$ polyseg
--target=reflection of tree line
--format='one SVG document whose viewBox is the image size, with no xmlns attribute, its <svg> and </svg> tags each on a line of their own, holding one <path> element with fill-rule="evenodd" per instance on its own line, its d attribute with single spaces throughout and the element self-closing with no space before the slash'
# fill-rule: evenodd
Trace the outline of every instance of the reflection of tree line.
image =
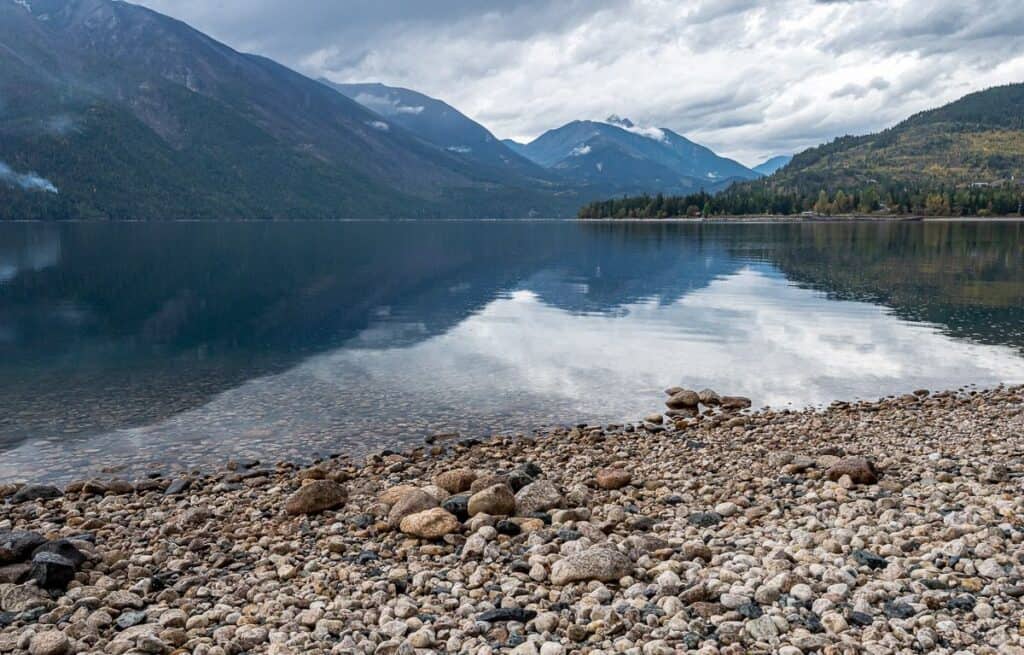
<svg viewBox="0 0 1024 655">
<path fill-rule="evenodd" d="M 991 344 L 1002 344 L 1024 349 L 1024 223 L 952 223 L 908 224 L 861 223 L 838 225 L 811 224 L 762 227 L 765 246 L 740 246 L 743 252 L 762 256 L 780 268 L 792 280 L 838 299 L 871 301 L 888 306 L 901 318 L 942 324 L 952 335 Z M 743 236 L 748 245 L 758 243 L 757 229 Z"/>
</svg>

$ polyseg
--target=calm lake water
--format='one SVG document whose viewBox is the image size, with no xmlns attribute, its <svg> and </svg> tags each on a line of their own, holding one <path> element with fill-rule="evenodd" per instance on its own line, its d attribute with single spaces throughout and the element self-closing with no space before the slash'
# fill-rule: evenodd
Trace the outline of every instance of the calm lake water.
<svg viewBox="0 0 1024 655">
<path fill-rule="evenodd" d="M 914 390 L 1024 382 L 1024 225 L 1018 223 L 812 224 L 707 225 L 633 223 L 469 222 L 363 223 L 0 224 L 0 480 L 67 479 L 122 466 L 122 473 L 222 464 L 227 458 L 298 459 L 338 452 L 355 454 L 418 443 L 428 434 L 455 432 L 465 436 L 529 431 L 546 425 L 633 420 L 662 407 L 664 387 L 679 385 L 750 396 L 757 405 L 799 407 Z"/>
</svg>

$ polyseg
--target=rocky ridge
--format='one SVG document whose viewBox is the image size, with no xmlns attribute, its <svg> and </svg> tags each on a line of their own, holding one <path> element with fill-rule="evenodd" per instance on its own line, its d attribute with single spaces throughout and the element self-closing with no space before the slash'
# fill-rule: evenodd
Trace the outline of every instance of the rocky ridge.
<svg viewBox="0 0 1024 655">
<path fill-rule="evenodd" d="M 749 400 L 671 389 L 668 411 L 635 424 L 554 429 L 537 435 L 434 443 L 407 453 L 380 453 L 360 463 L 337 457 L 309 467 L 232 461 L 226 470 L 179 479 L 85 480 L 64 488 L 0 485 L 0 618 L 0 652 L 60 655 L 67 653 L 276 653 L 515 653 L 520 655 L 708 653 L 936 653 L 1024 655 L 1024 388 L 1002 388 L 984 392 L 917 394 L 806 411 L 748 411 Z M 44 554 L 79 562 L 59 584 L 41 581 L 35 565 Z"/>
</svg>

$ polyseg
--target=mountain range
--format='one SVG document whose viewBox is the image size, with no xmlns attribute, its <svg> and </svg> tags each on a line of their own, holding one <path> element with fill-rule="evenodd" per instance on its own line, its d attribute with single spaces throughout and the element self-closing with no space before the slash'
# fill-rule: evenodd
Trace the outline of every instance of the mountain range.
<svg viewBox="0 0 1024 655">
<path fill-rule="evenodd" d="M 564 216 L 578 204 L 580 195 L 520 172 L 478 166 L 455 153 L 433 145 L 342 94 L 263 57 L 239 53 L 180 22 L 139 6 L 107 0 L 29 0 L 0 3 L 0 137 L 4 144 L 0 191 L 0 217 L 165 219 L 486 216 L 523 216 L 535 211 Z M 32 186 L 30 172 L 54 188 Z"/>
<path fill-rule="evenodd" d="M 757 174 L 667 130 L 645 135 L 630 124 L 578 122 L 554 130 L 525 147 L 511 146 L 447 104 L 412 90 L 375 84 L 338 84 L 310 79 L 263 57 L 240 53 L 181 22 L 137 5 L 109 0 L 22 0 L 0 2 L 0 137 L 4 145 L 0 167 L 0 218 L 93 219 L 273 219 L 371 217 L 474 217 L 571 216 L 582 202 L 612 194 L 665 189 L 719 188 L 733 178 L 748 179 Z M 581 140 L 567 150 L 590 148 L 587 156 L 564 156 L 546 164 L 547 142 L 567 143 L 571 132 Z M 591 125 L 602 137 L 578 130 L 578 125 Z"/>
<path fill-rule="evenodd" d="M 655 127 L 641 128 L 628 119 L 613 115 L 603 122 L 579 120 L 546 132 L 528 144 L 521 144 L 511 141 L 504 142 L 530 160 L 586 187 L 607 189 L 614 193 L 645 192 L 685 193 L 701 190 L 719 190 L 738 180 L 756 179 L 760 174 L 733 160 L 722 157 L 668 129 Z"/>
</svg>

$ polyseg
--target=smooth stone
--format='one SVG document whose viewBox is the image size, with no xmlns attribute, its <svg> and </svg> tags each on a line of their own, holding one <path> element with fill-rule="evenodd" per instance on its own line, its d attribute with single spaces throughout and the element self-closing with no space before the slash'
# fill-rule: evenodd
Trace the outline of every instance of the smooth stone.
<svg viewBox="0 0 1024 655">
<path fill-rule="evenodd" d="M 826 472 L 826 477 L 833 482 L 839 481 L 844 476 L 848 476 L 855 484 L 874 484 L 878 482 L 879 476 L 874 464 L 865 457 L 848 457 L 839 460 L 830 466 Z"/>
<path fill-rule="evenodd" d="M 63 495 L 60 489 L 50 485 L 30 484 L 24 486 L 16 492 L 10 498 L 11 502 L 15 504 L 37 500 L 46 500 L 58 498 Z"/>
<path fill-rule="evenodd" d="M 437 507 L 406 516 L 401 520 L 400 528 L 403 533 L 426 539 L 438 539 L 460 529 L 461 525 L 458 519 L 452 514 L 441 508 Z"/>
<path fill-rule="evenodd" d="M 537 616 L 537 612 L 533 610 L 522 609 L 518 608 L 498 608 L 481 613 L 476 618 L 477 621 L 483 621 L 488 623 L 513 621 L 514 622 L 525 623 L 531 620 Z"/>
<path fill-rule="evenodd" d="M 34 550 L 46 542 L 44 537 L 34 532 L 17 530 L 13 531 L 0 531 L 0 564 L 16 563 L 29 560 Z"/>
<path fill-rule="evenodd" d="M 516 510 L 516 500 L 510 488 L 504 484 L 497 484 L 471 495 L 468 504 L 468 510 L 471 517 L 481 513 L 493 516 L 509 516 L 514 514 Z"/>
<path fill-rule="evenodd" d="M 302 486 L 285 501 L 285 511 L 290 515 L 314 514 L 340 507 L 347 501 L 347 494 L 345 487 L 335 482 L 327 480 L 315 480 Z"/>
<path fill-rule="evenodd" d="M 620 489 L 630 484 L 632 480 L 632 474 L 628 471 L 618 468 L 607 468 L 596 471 L 595 479 L 597 484 L 601 489 L 610 490 L 615 490 Z"/>
<path fill-rule="evenodd" d="M 445 490 L 450 494 L 457 494 L 465 492 L 469 490 L 473 482 L 478 478 L 478 474 L 473 470 L 466 468 L 460 468 L 443 472 L 438 474 L 433 477 L 433 484 Z"/>
<path fill-rule="evenodd" d="M 400 529 L 402 520 L 408 516 L 439 507 L 438 499 L 431 494 L 421 489 L 415 489 L 402 496 L 392 507 L 388 515 L 388 524 L 393 529 Z"/>
<path fill-rule="evenodd" d="M 596 546 L 566 558 L 556 561 L 552 567 L 550 578 L 553 585 L 564 585 L 572 582 L 596 580 L 603 582 L 614 582 L 632 573 L 632 562 L 623 554 L 608 547 Z"/>
</svg>

